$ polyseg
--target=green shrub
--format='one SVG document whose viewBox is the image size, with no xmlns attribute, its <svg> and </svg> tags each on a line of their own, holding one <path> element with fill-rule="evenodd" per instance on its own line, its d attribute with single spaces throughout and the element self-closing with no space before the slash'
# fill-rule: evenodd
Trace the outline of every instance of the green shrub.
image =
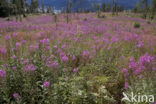
<svg viewBox="0 0 156 104">
<path fill-rule="evenodd" d="M 73 78 L 69 78 L 68 80 L 64 78 L 59 78 L 59 82 L 54 84 L 53 92 L 54 94 L 53 100 L 55 104 L 63 103 L 74 104 L 83 104 L 81 103 L 90 104 L 104 104 L 104 102 L 107 102 L 111 104 L 111 101 L 113 104 L 114 100 L 110 93 L 109 93 L 104 85 L 100 85 L 98 84 L 99 80 L 96 78 L 94 78 L 98 80 L 88 80 L 84 77 L 76 77 L 76 76 Z"/>
<path fill-rule="evenodd" d="M 106 18 L 106 16 L 104 14 L 100 17 L 102 18 Z"/>
<path fill-rule="evenodd" d="M 140 28 L 140 23 L 139 22 L 135 22 L 133 26 L 135 27 L 133 28 Z"/>
<path fill-rule="evenodd" d="M 148 24 L 151 24 L 151 21 L 147 21 Z"/>
<path fill-rule="evenodd" d="M 82 19 L 85 21 L 87 21 L 87 18 Z"/>
<path fill-rule="evenodd" d="M 97 17 L 100 18 L 101 17 L 101 13 L 100 9 L 97 13 Z"/>
</svg>

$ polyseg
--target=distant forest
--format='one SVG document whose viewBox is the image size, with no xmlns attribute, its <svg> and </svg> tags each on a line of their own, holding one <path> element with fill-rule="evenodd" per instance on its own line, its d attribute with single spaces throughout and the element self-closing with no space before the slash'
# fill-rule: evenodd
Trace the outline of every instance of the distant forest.
<svg viewBox="0 0 156 104">
<path fill-rule="evenodd" d="M 34 13 L 54 13 L 54 8 L 51 6 L 45 6 L 44 0 L 0 0 L 0 17 L 8 17 L 14 15 L 14 16 L 21 15 L 24 17 L 26 17 L 27 14 Z M 63 5 L 66 5 L 65 8 L 61 9 L 61 12 L 65 13 L 78 12 L 96 12 L 94 11 L 103 12 L 111 12 L 114 14 L 118 12 L 121 12 L 125 10 L 125 9 L 124 5 L 120 5 L 118 4 L 118 0 L 112 0 L 111 3 L 100 3 L 102 4 L 97 3 L 93 3 L 91 9 L 83 8 L 82 5 L 82 0 L 76 1 L 78 0 L 66 0 L 66 3 Z M 135 13 L 141 13 L 143 14 L 143 18 L 146 18 L 147 16 L 147 15 L 151 17 L 149 18 L 154 18 L 154 17 L 156 13 L 156 0 L 142 0 L 141 2 L 137 2 L 133 9 L 131 11 Z"/>
</svg>

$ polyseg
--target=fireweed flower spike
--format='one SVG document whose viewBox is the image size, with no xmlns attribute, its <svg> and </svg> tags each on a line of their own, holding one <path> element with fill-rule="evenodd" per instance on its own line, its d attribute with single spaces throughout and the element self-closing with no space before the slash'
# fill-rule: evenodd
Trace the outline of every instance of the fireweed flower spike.
<svg viewBox="0 0 156 104">
<path fill-rule="evenodd" d="M 17 48 L 20 48 L 21 47 L 21 43 L 17 42 L 16 45 Z"/>
<path fill-rule="evenodd" d="M 129 87 L 129 83 L 127 82 L 125 82 L 125 88 L 127 91 Z"/>
<path fill-rule="evenodd" d="M 50 58 L 54 58 L 54 57 L 53 53 L 50 57 Z"/>
<path fill-rule="evenodd" d="M 5 40 L 10 40 L 11 37 L 9 35 L 5 35 Z"/>
<path fill-rule="evenodd" d="M 68 58 L 65 54 L 62 58 L 63 63 L 64 62 L 68 62 Z"/>
<path fill-rule="evenodd" d="M 0 53 L 5 54 L 7 54 L 7 50 L 5 49 L 0 49 Z"/>
<path fill-rule="evenodd" d="M 14 55 L 11 57 L 14 59 L 18 58 Z"/>
<path fill-rule="evenodd" d="M 73 62 L 75 59 L 76 61 L 76 58 L 74 54 L 72 57 Z"/>
<path fill-rule="evenodd" d="M 15 70 L 16 70 L 16 66 L 13 66 L 12 69 Z"/>
<path fill-rule="evenodd" d="M 58 48 L 57 47 L 57 45 L 53 46 L 54 49 Z"/>
<path fill-rule="evenodd" d="M 138 68 L 139 69 L 136 69 L 134 73 L 136 74 L 134 75 L 137 75 L 141 73 L 142 71 L 142 70 Z"/>
<path fill-rule="evenodd" d="M 8 67 L 8 64 L 6 63 L 3 65 L 6 67 Z"/>
<path fill-rule="evenodd" d="M 73 71 L 77 73 L 79 70 L 78 68 L 74 68 Z"/>
<path fill-rule="evenodd" d="M 47 88 L 50 86 L 50 82 L 49 81 L 45 81 L 43 84 L 44 87 Z"/>
<path fill-rule="evenodd" d="M 135 69 L 137 66 L 137 62 L 136 64 L 135 60 L 133 56 L 132 58 L 130 58 L 129 68 L 131 69 Z"/>
<path fill-rule="evenodd" d="M 153 67 L 152 70 L 156 71 L 156 67 Z"/>
<path fill-rule="evenodd" d="M 128 76 L 129 74 L 127 69 L 125 68 L 123 68 L 122 71 L 125 76 Z"/>
<path fill-rule="evenodd" d="M 46 51 L 49 51 L 50 50 L 50 46 L 46 46 Z"/>
<path fill-rule="evenodd" d="M 25 61 L 24 59 L 24 64 L 28 64 L 29 62 L 29 60 L 27 58 Z"/>
<path fill-rule="evenodd" d="M 20 99 L 20 95 L 18 93 L 14 93 L 13 95 L 14 99 L 19 100 Z"/>
<path fill-rule="evenodd" d="M 141 56 L 139 61 L 140 65 L 151 64 L 153 64 L 154 60 L 155 60 L 154 57 L 147 54 L 146 54 L 142 56 Z"/>
<path fill-rule="evenodd" d="M 6 72 L 4 70 L 0 70 L 0 78 L 4 78 L 6 76 Z"/>
<path fill-rule="evenodd" d="M 62 47 L 62 49 L 66 50 L 64 49 L 66 49 L 66 45 L 64 44 Z"/>
<path fill-rule="evenodd" d="M 69 77 L 66 77 L 66 81 L 70 80 L 69 79 Z"/>
<path fill-rule="evenodd" d="M 53 67 L 56 68 L 60 65 L 59 64 L 57 61 L 54 61 L 52 64 Z"/>
<path fill-rule="evenodd" d="M 17 37 L 17 34 L 15 33 L 11 35 L 14 37 Z"/>
<path fill-rule="evenodd" d="M 25 44 L 26 42 L 26 40 L 22 40 L 22 43 Z"/>
<path fill-rule="evenodd" d="M 89 54 L 89 52 L 87 51 L 83 51 L 82 56 L 88 56 Z"/>
<path fill-rule="evenodd" d="M 32 64 L 28 65 L 27 64 L 24 68 L 24 69 L 26 72 L 29 71 L 35 71 L 36 69 L 34 65 Z"/>
</svg>

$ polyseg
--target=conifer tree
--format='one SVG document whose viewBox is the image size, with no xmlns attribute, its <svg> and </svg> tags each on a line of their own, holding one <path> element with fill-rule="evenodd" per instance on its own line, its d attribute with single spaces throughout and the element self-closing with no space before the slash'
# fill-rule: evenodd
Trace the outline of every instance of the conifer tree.
<svg viewBox="0 0 156 104">
<path fill-rule="evenodd" d="M 41 5 L 42 13 L 46 12 L 45 11 L 44 8 L 44 4 L 43 0 L 41 0 Z"/>
</svg>

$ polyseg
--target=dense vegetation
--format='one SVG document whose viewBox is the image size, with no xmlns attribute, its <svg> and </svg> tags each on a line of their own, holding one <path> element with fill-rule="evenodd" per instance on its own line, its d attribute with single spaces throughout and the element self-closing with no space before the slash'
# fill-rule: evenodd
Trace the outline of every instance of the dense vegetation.
<svg viewBox="0 0 156 104">
<path fill-rule="evenodd" d="M 156 12 L 156 0 L 143 0 L 137 3 L 133 10 L 129 11 L 124 10 L 124 6 L 118 4 L 117 0 L 112 0 L 112 4 L 106 3 L 93 5 L 93 12 L 88 9 L 82 10 L 80 1 L 79 3 L 75 0 L 67 0 L 66 4 L 66 8 L 62 10 L 60 14 L 54 13 L 53 7 L 45 7 L 44 0 L 31 0 L 30 4 L 27 0 L 0 0 L 0 17 L 7 17 L 5 18 L 0 18 L 0 104 L 155 104 L 156 83 L 155 79 L 156 75 L 156 20 L 155 16 Z M 134 95 L 137 99 L 122 99 L 125 95 L 130 98 Z M 75 8 L 79 8 L 76 11 Z"/>
<path fill-rule="evenodd" d="M 108 13 L 105 14 L 105 18 L 98 18 L 96 13 L 80 14 L 69 14 L 70 20 L 66 23 L 66 14 L 59 14 L 56 16 L 48 15 L 27 17 L 22 22 L 10 21 L 5 21 L 5 19 L 0 19 L 0 32 L 1 34 L 0 39 L 0 104 L 23 104 L 27 103 L 34 104 L 105 104 L 130 104 L 125 100 L 122 101 L 124 91 L 128 96 L 132 92 L 137 95 L 154 95 L 156 91 L 155 85 L 156 67 L 156 25 L 154 21 L 150 23 L 143 19 L 126 16 L 126 14 L 121 13 L 117 16 L 112 17 L 112 15 Z M 146 99 L 138 104 L 149 104 L 149 102 L 146 103 Z"/>
</svg>

